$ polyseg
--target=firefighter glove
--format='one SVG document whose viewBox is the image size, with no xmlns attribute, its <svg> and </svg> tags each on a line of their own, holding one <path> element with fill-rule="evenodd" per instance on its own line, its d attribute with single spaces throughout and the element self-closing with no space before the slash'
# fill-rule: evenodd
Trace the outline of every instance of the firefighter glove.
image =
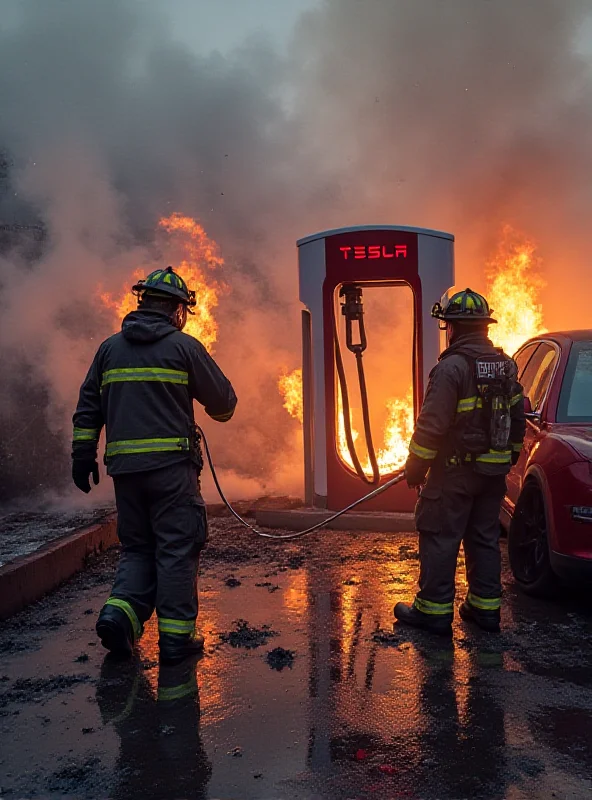
<svg viewBox="0 0 592 800">
<path fill-rule="evenodd" d="M 74 483 L 82 492 L 87 493 L 91 492 L 90 475 L 92 474 L 94 485 L 98 485 L 99 481 L 99 468 L 96 459 L 73 459 L 72 464 L 72 478 Z"/>
<path fill-rule="evenodd" d="M 404 476 L 407 483 L 410 488 L 415 488 L 424 484 L 431 462 L 420 458 L 412 454 L 410 454 L 405 465 Z"/>
</svg>

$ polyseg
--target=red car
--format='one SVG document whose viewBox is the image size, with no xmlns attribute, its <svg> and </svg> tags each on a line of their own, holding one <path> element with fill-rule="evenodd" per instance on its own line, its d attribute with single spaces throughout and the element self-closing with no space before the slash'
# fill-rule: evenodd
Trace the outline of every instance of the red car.
<svg viewBox="0 0 592 800">
<path fill-rule="evenodd" d="M 518 584 L 530 594 L 550 594 L 559 579 L 574 580 L 592 577 L 592 329 L 545 334 L 527 341 L 514 356 L 524 390 L 527 424 L 524 448 L 519 461 L 508 476 L 507 493 L 502 508 L 502 523 L 508 533 L 508 551 L 511 568 Z"/>
</svg>

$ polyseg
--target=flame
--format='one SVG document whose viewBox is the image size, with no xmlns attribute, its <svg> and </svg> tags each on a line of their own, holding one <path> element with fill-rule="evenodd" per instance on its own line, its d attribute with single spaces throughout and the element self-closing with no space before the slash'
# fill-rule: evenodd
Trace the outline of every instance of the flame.
<svg viewBox="0 0 592 800">
<path fill-rule="evenodd" d="M 291 416 L 299 420 L 301 424 L 303 421 L 303 406 L 302 383 L 302 370 L 299 368 L 290 373 L 284 372 L 280 377 L 278 381 L 278 387 L 283 399 L 283 403 L 284 407 Z"/>
<path fill-rule="evenodd" d="M 213 313 L 219 301 L 219 295 L 226 287 L 210 275 L 206 277 L 205 270 L 215 272 L 225 265 L 217 243 L 209 237 L 202 226 L 196 220 L 175 212 L 168 217 L 161 218 L 157 227 L 169 235 L 179 247 L 182 255 L 180 260 L 172 266 L 185 281 L 189 288 L 195 290 L 197 303 L 193 315 L 189 314 L 184 332 L 200 340 L 210 353 L 217 339 L 218 326 Z M 127 285 L 117 296 L 106 292 L 100 293 L 100 299 L 105 306 L 114 310 L 119 320 L 137 307 L 137 301 Z M 147 277 L 142 270 L 137 270 L 127 282 L 130 286 L 138 280 Z"/>
<path fill-rule="evenodd" d="M 377 461 L 381 475 L 389 474 L 401 468 L 404 464 L 408 455 L 409 442 L 413 433 L 414 423 L 413 393 L 411 387 L 404 398 L 391 398 L 386 401 L 387 417 L 383 432 L 383 445 L 376 452 Z M 342 459 L 350 468 L 354 468 L 347 444 L 341 395 L 338 391 L 337 414 L 337 437 L 338 451 Z M 365 460 L 360 459 L 365 474 L 372 477 L 372 468 L 367 454 Z M 352 424 L 352 438 L 355 445 L 359 437 L 359 433 Z"/>
<path fill-rule="evenodd" d="M 487 265 L 488 288 L 486 294 L 499 324 L 490 326 L 490 336 L 495 345 L 503 348 L 507 354 L 513 355 L 524 342 L 530 338 L 545 332 L 542 307 L 538 301 L 539 294 L 545 283 L 540 274 L 540 259 L 536 257 L 536 248 L 533 243 L 521 237 L 509 226 L 504 226 L 502 239 L 497 254 Z"/>
<path fill-rule="evenodd" d="M 397 470 L 404 464 L 408 454 L 408 444 L 413 432 L 414 423 L 413 400 L 411 388 L 405 398 L 390 398 L 385 405 L 388 411 L 383 433 L 383 445 L 377 450 L 377 459 L 381 474 L 389 474 Z M 302 370 L 298 368 L 291 372 L 284 372 L 278 380 L 278 388 L 283 399 L 283 405 L 287 412 L 302 424 L 303 418 L 302 385 Z M 337 399 L 337 439 L 338 451 L 342 459 L 350 468 L 354 469 L 347 445 L 341 396 L 338 390 Z M 367 453 L 362 464 L 364 471 L 371 477 L 372 470 Z M 355 444 L 359 437 L 359 433 L 352 424 L 352 437 Z"/>
</svg>

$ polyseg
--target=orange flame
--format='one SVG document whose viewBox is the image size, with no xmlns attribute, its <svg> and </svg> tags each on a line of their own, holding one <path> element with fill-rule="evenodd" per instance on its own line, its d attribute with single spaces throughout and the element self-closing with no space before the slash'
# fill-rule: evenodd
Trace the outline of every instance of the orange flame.
<svg viewBox="0 0 592 800">
<path fill-rule="evenodd" d="M 530 338 L 545 332 L 542 307 L 538 301 L 539 294 L 545 283 L 540 274 L 540 259 L 536 257 L 536 248 L 533 243 L 520 237 L 510 226 L 504 226 L 501 244 L 496 255 L 487 265 L 488 288 L 486 294 L 499 324 L 490 326 L 490 336 L 495 345 L 503 348 L 508 355 L 513 355 L 524 342 Z"/>
<path fill-rule="evenodd" d="M 401 468 L 404 464 L 408 455 L 409 442 L 413 433 L 414 423 L 413 393 L 411 387 L 405 398 L 391 398 L 386 401 L 387 417 L 383 431 L 383 444 L 376 452 L 377 461 L 381 475 L 387 475 Z M 342 459 L 350 468 L 354 468 L 347 444 L 341 396 L 338 392 L 337 415 L 337 437 L 338 451 Z M 372 476 L 372 469 L 368 455 L 365 461 L 360 458 L 363 470 L 368 476 Z M 355 444 L 359 437 L 359 433 L 352 425 L 352 438 Z"/>
<path fill-rule="evenodd" d="M 383 432 L 383 445 L 377 450 L 377 459 L 381 474 L 390 474 L 403 466 L 408 454 L 408 444 L 413 432 L 414 423 L 413 400 L 411 388 L 405 398 L 390 398 L 386 404 L 388 413 Z M 283 399 L 284 407 L 290 415 L 302 423 L 303 419 L 302 386 L 302 369 L 297 369 L 292 372 L 282 374 L 278 381 L 278 387 Z M 340 456 L 347 465 L 353 469 L 353 463 L 347 445 L 341 396 L 338 391 L 337 402 L 337 443 Z M 366 474 L 372 476 L 372 468 L 367 454 L 366 460 L 361 463 Z M 355 444 L 359 437 L 359 433 L 352 425 L 352 437 Z"/>
<path fill-rule="evenodd" d="M 225 265 L 217 243 L 209 237 L 202 226 L 194 219 L 176 212 L 159 220 L 158 227 L 174 238 L 175 243 L 181 248 L 182 256 L 178 264 L 173 264 L 174 268 L 186 282 L 189 288 L 195 290 L 197 303 L 193 315 L 188 315 L 187 323 L 184 331 L 199 340 L 211 352 L 217 339 L 218 327 L 213 312 L 218 304 L 219 295 L 226 287 L 220 282 L 204 275 L 204 268 L 214 272 Z M 127 287 L 118 296 L 102 292 L 99 297 L 105 306 L 115 310 L 118 320 L 135 309 L 138 303 Z M 130 285 L 145 276 L 142 270 L 137 270 L 129 281 Z"/>
<path fill-rule="evenodd" d="M 303 420 L 302 370 L 299 368 L 290 373 L 285 372 L 280 377 L 278 381 L 278 387 L 283 399 L 283 403 L 284 407 L 291 416 L 299 420 L 301 424 Z"/>
</svg>

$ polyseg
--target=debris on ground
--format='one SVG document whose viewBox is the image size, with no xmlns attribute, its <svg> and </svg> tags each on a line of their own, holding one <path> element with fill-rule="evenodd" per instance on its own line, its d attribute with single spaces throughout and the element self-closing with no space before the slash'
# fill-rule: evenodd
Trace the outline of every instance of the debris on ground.
<svg viewBox="0 0 592 800">
<path fill-rule="evenodd" d="M 381 629 L 377 629 L 372 635 L 372 640 L 386 646 L 397 646 L 400 642 L 396 634 L 392 631 Z"/>
<path fill-rule="evenodd" d="M 271 668 L 281 672 L 286 667 L 292 668 L 295 656 L 295 652 L 281 647 L 277 647 L 267 653 L 266 657 L 266 661 Z"/>
<path fill-rule="evenodd" d="M 85 785 L 97 779 L 97 770 L 100 764 L 100 759 L 92 755 L 81 762 L 73 762 L 53 773 L 47 782 L 47 790 L 54 792 L 59 792 L 65 794 L 69 794 L 74 791 L 78 794 Z"/>
<path fill-rule="evenodd" d="M 256 587 L 263 587 L 267 588 L 270 593 L 273 593 L 277 591 L 281 588 L 278 584 L 274 584 L 268 581 L 264 582 L 260 582 L 255 584 Z"/>
<path fill-rule="evenodd" d="M 242 585 L 240 580 L 233 576 L 229 576 L 225 581 L 225 585 L 230 588 L 234 588 Z"/>
<path fill-rule="evenodd" d="M 305 560 L 305 556 L 301 554 L 297 554 L 299 555 L 294 555 L 289 558 L 287 562 L 287 566 L 291 569 L 296 570 L 301 568 Z"/>
<path fill-rule="evenodd" d="M 400 545 L 398 551 L 399 561 L 412 560 L 419 559 L 419 553 L 418 549 L 414 546 L 410 545 Z"/>
<path fill-rule="evenodd" d="M 236 747 L 231 750 L 227 752 L 227 755 L 230 755 L 235 758 L 238 758 L 243 756 L 243 752 L 241 748 L 240 747 Z"/>
<path fill-rule="evenodd" d="M 232 647 L 244 647 L 248 649 L 256 648 L 267 643 L 268 639 L 278 635 L 277 631 L 273 631 L 269 625 L 263 625 L 261 628 L 251 627 L 247 621 L 243 619 L 235 620 L 234 626 L 234 630 L 219 634 L 221 641 L 225 643 L 229 643 Z"/>
<path fill-rule="evenodd" d="M 22 702 L 44 700 L 53 694 L 70 689 L 74 685 L 92 680 L 89 675 L 83 674 L 81 675 L 66 675 L 50 676 L 46 678 L 20 678 L 15 681 L 12 687 L 0 693 L 0 707 L 4 706 L 11 702 Z"/>
</svg>

